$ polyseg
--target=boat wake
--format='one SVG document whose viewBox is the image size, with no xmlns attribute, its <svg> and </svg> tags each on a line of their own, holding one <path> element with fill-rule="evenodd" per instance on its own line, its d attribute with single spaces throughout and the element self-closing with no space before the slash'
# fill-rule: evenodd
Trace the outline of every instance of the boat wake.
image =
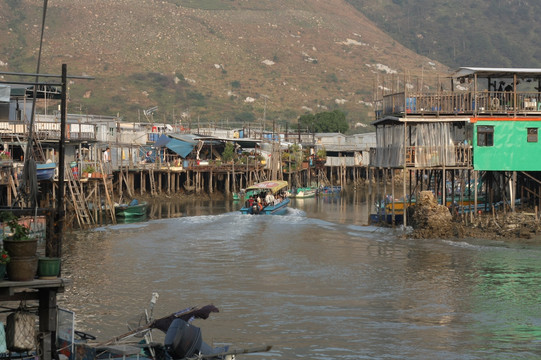
<svg viewBox="0 0 541 360">
<path fill-rule="evenodd" d="M 347 226 L 349 236 L 368 238 L 375 239 L 379 241 L 391 241 L 394 237 L 395 234 L 398 230 L 390 228 L 368 225 L 370 226 L 352 225 Z"/>
</svg>

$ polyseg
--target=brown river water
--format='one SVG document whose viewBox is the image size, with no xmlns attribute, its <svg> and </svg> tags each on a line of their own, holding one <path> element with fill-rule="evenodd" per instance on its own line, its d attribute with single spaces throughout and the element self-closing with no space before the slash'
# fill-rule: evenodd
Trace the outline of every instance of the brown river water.
<svg viewBox="0 0 541 360">
<path fill-rule="evenodd" d="M 282 216 L 252 216 L 239 214 L 240 204 L 229 201 L 193 201 L 177 205 L 172 218 L 151 219 L 145 222 L 110 226 L 66 235 L 64 246 L 63 275 L 74 281 L 60 300 L 60 306 L 76 312 L 76 328 L 106 340 L 127 331 L 126 323 L 147 308 L 153 291 L 160 295 L 153 316 L 161 317 L 190 306 L 214 305 L 220 309 L 206 320 L 195 320 L 194 325 L 201 327 L 204 341 L 216 345 L 228 344 L 235 348 L 273 344 L 271 352 L 239 356 L 246 359 L 539 359 L 541 353 L 541 246 L 473 239 L 459 240 L 404 240 L 398 230 L 367 226 L 368 210 L 363 198 L 349 196 L 293 200 L 287 214 Z M 156 213 L 171 214 L 170 207 Z"/>
</svg>

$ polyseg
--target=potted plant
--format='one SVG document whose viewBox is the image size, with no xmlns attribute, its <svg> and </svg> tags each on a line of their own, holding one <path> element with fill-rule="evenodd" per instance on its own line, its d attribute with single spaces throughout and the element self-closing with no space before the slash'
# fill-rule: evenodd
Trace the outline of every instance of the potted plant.
<svg viewBox="0 0 541 360">
<path fill-rule="evenodd" d="M 9 254 L 5 249 L 1 249 L 3 250 L 0 250 L 0 280 L 1 282 L 4 278 L 5 277 L 7 264 L 9 263 L 11 259 Z"/>
<path fill-rule="evenodd" d="M 11 155 L 9 151 L 4 150 L 0 152 L 0 160 L 9 160 L 11 159 Z"/>
<path fill-rule="evenodd" d="M 3 240 L 4 248 L 11 256 L 32 256 L 36 254 L 37 248 L 37 239 L 30 236 L 30 228 L 27 226 L 19 222 L 19 218 L 11 212 L 7 211 L 0 212 L 0 221 L 9 227 L 11 234 L 9 235 Z"/>
<path fill-rule="evenodd" d="M 91 165 L 87 165 L 83 170 L 83 177 L 92 177 L 91 173 L 95 172 L 95 168 Z"/>
<path fill-rule="evenodd" d="M 20 223 L 19 218 L 11 212 L 4 211 L 0 213 L 0 221 L 9 228 L 12 233 L 3 239 L 3 245 L 10 257 L 10 261 L 7 266 L 7 272 L 9 280 L 18 281 L 28 281 L 33 279 L 37 271 L 38 259 L 36 255 L 37 249 L 37 239 L 30 236 L 30 227 Z"/>
<path fill-rule="evenodd" d="M 40 257 L 38 261 L 38 273 L 39 279 L 53 279 L 58 277 L 60 273 L 60 258 L 54 257 Z"/>
</svg>

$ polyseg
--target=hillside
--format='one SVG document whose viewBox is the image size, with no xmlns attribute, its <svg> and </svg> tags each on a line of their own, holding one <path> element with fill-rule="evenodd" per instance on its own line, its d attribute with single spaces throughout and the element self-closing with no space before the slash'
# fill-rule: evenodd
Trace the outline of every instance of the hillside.
<svg viewBox="0 0 541 360">
<path fill-rule="evenodd" d="M 360 12 L 344 0 L 186 0 L 154 1 L 148 0 L 55 0 L 49 2 L 42 60 L 42 73 L 59 73 L 61 64 L 66 62 L 70 74 L 95 76 L 96 81 L 74 80 L 70 85 L 69 111 L 110 115 L 119 114 L 129 121 L 141 119 L 142 110 L 155 106 L 159 107 L 153 119 L 178 122 L 182 113 L 184 122 L 207 121 L 237 123 L 272 121 L 295 124 L 298 116 L 304 113 L 338 109 L 346 110 L 349 123 L 369 122 L 373 111 L 367 104 L 371 101 L 376 77 L 384 74 L 424 68 L 444 72 L 448 69 L 428 58 L 419 56 L 402 46 L 380 30 Z M 7 35 L 0 38 L 0 71 L 18 71 L 35 72 L 43 2 L 39 0 L 0 0 L 0 32 Z"/>
<path fill-rule="evenodd" d="M 538 35 L 541 31 L 541 23 L 536 19 L 536 15 L 541 13 L 541 1 L 503 0 L 383 0 L 347 0 L 356 8 L 361 11 L 397 41 L 420 54 L 431 57 L 454 68 L 461 66 L 518 67 L 538 67 L 541 56 L 541 39 Z"/>
</svg>

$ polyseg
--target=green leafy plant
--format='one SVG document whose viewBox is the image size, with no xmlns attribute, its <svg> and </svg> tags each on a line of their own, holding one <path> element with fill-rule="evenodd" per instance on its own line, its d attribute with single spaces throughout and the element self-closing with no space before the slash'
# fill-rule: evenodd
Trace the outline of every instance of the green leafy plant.
<svg viewBox="0 0 541 360">
<path fill-rule="evenodd" d="M 7 251 L 2 249 L 0 252 L 0 264 L 7 264 L 9 263 L 11 259 L 10 256 Z"/>
<path fill-rule="evenodd" d="M 232 160 L 233 160 L 235 154 L 234 149 L 235 151 L 235 147 L 233 143 L 232 142 L 228 142 L 225 146 L 224 150 L 222 154 L 222 158 L 224 162 L 228 162 Z"/>
<path fill-rule="evenodd" d="M 93 166 L 89 165 L 88 165 L 84 168 L 83 172 L 90 173 L 91 173 L 95 172 L 95 168 Z"/>
<path fill-rule="evenodd" d="M 12 157 L 11 156 L 9 152 L 4 150 L 0 152 L 0 159 L 4 160 L 8 160 Z"/>
<path fill-rule="evenodd" d="M 30 228 L 26 226 L 19 223 L 19 218 L 12 213 L 13 212 L 4 211 L 0 213 L 0 221 L 8 225 L 12 232 L 10 239 L 14 241 L 24 241 L 30 239 Z"/>
</svg>

